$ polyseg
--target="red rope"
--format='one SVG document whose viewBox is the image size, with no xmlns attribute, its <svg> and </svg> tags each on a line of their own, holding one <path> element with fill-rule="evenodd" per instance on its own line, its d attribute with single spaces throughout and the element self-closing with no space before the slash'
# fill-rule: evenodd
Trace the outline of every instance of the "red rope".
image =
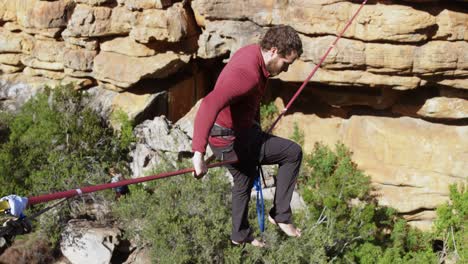
<svg viewBox="0 0 468 264">
<path fill-rule="evenodd" d="M 285 107 L 269 129 L 267 133 L 271 133 L 275 126 L 297 98 L 302 91 L 313 76 L 324 61 L 331 51 L 335 46 L 338 41 L 342 36 L 347 29 L 348 29 L 352 22 L 361 10 L 365 4 L 366 4 L 367 0 L 364 0 L 358 9 L 353 16 L 348 22 L 345 27 L 340 33 L 332 44 L 331 44 L 326 52 L 319 62 L 308 76 L 294 95 L 290 100 L 286 107 Z"/>
<path fill-rule="evenodd" d="M 82 188 L 47 194 L 36 196 L 28 197 L 28 204 L 33 205 L 50 201 L 63 198 L 68 198 L 87 193 L 90 193 L 102 190 L 120 187 L 131 184 L 139 183 L 188 173 L 194 171 L 193 167 L 172 172 L 168 172 L 134 179 L 129 179 L 116 182 L 84 187 Z M 270 133 L 281 118 L 296 99 L 313 76 L 326 58 L 335 45 L 347 29 L 368 0 L 364 0 L 359 8 L 328 49 L 320 61 L 315 67 L 289 102 L 286 107 L 277 118 L 268 131 Z M 225 161 L 211 164 L 206 167 L 210 168 L 217 167 L 238 162 L 237 160 L 233 161 Z"/>
<path fill-rule="evenodd" d="M 153 180 L 158 179 L 170 177 L 187 173 L 195 171 L 193 168 L 187 168 L 181 170 L 152 175 L 149 176 L 132 179 L 123 180 L 118 182 L 102 184 L 64 191 L 36 196 L 28 197 L 28 205 L 33 205 L 50 201 L 63 198 L 68 198 L 83 194 L 88 193 L 96 192 L 102 190 L 120 187 L 131 184 L 139 183 Z M 227 161 L 219 162 L 207 165 L 208 168 L 219 167 L 224 165 L 236 163 L 237 160 L 233 161 Z"/>
</svg>

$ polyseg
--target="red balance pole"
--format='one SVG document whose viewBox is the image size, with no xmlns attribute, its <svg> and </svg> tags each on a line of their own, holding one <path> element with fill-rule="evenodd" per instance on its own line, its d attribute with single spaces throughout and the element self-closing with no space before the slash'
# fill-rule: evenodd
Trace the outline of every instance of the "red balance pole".
<svg viewBox="0 0 468 264">
<path fill-rule="evenodd" d="M 28 197 L 28 205 L 33 205 L 47 202 L 58 199 L 74 197 L 74 196 L 95 192 L 102 190 L 120 187 L 131 184 L 139 183 L 153 180 L 158 179 L 170 177 L 187 173 L 195 171 L 193 168 L 187 168 L 181 170 L 152 175 L 149 176 L 132 179 L 123 180 L 118 182 L 102 184 L 64 191 L 36 196 Z M 219 167 L 225 165 L 232 164 L 238 161 L 236 160 L 232 161 L 227 161 L 219 162 L 207 165 L 208 168 Z"/>
</svg>

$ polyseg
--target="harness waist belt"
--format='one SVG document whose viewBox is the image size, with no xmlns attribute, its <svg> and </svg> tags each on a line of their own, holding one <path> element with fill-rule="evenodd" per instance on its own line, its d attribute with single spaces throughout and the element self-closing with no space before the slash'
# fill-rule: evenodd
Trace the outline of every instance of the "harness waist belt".
<svg viewBox="0 0 468 264">
<path fill-rule="evenodd" d="M 223 127 L 215 123 L 211 129 L 210 134 L 210 136 L 215 136 L 213 137 L 220 136 L 234 136 L 235 134 L 234 130 L 231 130 L 233 129 Z"/>
</svg>

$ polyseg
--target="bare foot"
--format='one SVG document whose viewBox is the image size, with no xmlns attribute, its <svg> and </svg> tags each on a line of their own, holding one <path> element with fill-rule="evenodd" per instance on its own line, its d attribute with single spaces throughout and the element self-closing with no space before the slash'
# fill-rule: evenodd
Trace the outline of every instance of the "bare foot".
<svg viewBox="0 0 468 264">
<path fill-rule="evenodd" d="M 240 242 L 236 242 L 238 241 L 231 240 L 231 242 L 235 245 L 251 244 L 253 246 L 257 247 L 262 248 L 266 246 L 265 243 L 252 237 L 248 237 L 246 241 Z"/>
<path fill-rule="evenodd" d="M 291 237 L 300 237 L 301 235 L 301 231 L 298 227 L 297 229 L 293 224 L 279 223 L 278 223 L 270 216 L 268 216 L 268 218 L 269 222 L 273 224 L 278 226 L 285 234 Z"/>
</svg>

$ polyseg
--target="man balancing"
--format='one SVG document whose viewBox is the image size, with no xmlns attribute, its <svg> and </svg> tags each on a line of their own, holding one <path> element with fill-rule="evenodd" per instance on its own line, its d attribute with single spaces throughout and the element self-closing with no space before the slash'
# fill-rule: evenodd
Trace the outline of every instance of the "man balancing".
<svg viewBox="0 0 468 264">
<path fill-rule="evenodd" d="M 248 220 L 248 206 L 251 191 L 255 178 L 258 174 L 257 168 L 259 164 L 279 164 L 273 208 L 269 211 L 269 221 L 278 226 L 287 236 L 300 237 L 301 231 L 292 224 L 292 214 L 290 205 L 302 159 L 302 148 L 293 141 L 262 132 L 259 123 L 260 118 L 259 113 L 261 99 L 265 91 L 267 79 L 288 70 L 289 66 L 302 54 L 302 43 L 297 32 L 291 26 L 275 26 L 268 30 L 259 44 L 248 45 L 238 50 L 223 69 L 217 80 L 214 90 L 203 99 L 195 119 L 192 148 L 194 155 L 192 159 L 195 171 L 195 177 L 199 178 L 207 173 L 207 167 L 203 157 L 208 143 L 219 160 L 238 160 L 238 162 L 226 166 L 233 177 L 234 185 L 232 189 L 232 232 L 231 237 L 232 243 L 237 245 L 248 243 L 258 247 L 264 247 L 264 243 L 254 238 Z"/>
</svg>

